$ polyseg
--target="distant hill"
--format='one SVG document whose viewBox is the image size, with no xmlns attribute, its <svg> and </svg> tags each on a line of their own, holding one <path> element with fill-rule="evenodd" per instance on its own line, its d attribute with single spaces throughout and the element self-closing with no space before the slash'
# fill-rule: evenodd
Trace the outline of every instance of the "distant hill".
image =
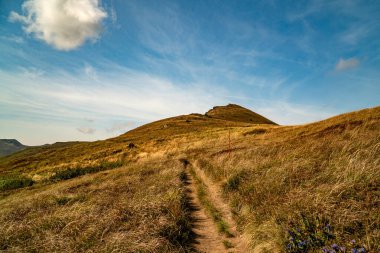
<svg viewBox="0 0 380 253">
<path fill-rule="evenodd" d="M 3 156 L 9 155 L 18 151 L 25 149 L 27 146 L 24 145 L 15 139 L 0 139 L 0 157 Z"/>
<path fill-rule="evenodd" d="M 277 125 L 277 124 L 270 120 L 250 110 L 235 104 L 229 104 L 226 106 L 216 106 L 212 108 L 214 109 L 209 110 L 205 115 L 212 118 L 220 119 L 230 121 L 250 123 L 259 124 L 273 124 Z"/>
</svg>

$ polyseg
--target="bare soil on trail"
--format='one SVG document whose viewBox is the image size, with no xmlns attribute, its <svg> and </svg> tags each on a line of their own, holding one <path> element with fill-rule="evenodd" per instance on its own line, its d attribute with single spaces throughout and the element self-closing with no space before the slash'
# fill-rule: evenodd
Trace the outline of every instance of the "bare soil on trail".
<svg viewBox="0 0 380 253">
<path fill-rule="evenodd" d="M 218 186 L 211 181 L 200 168 L 193 167 L 197 174 L 207 186 L 208 196 L 222 214 L 223 218 L 228 225 L 230 230 L 235 237 L 227 238 L 222 234 L 218 232 L 217 226 L 200 202 L 197 192 L 197 186 L 190 173 L 186 172 L 188 179 L 187 190 L 191 204 L 193 207 L 192 217 L 194 221 L 194 227 L 193 231 L 196 235 L 196 242 L 194 247 L 197 252 L 208 253 L 224 253 L 222 252 L 231 253 L 236 253 L 240 252 L 242 253 L 249 252 L 246 242 L 241 234 L 237 231 L 236 226 L 231 213 L 227 204 L 223 202 Z M 224 244 L 227 240 L 232 247 L 227 249 Z"/>
<path fill-rule="evenodd" d="M 188 179 L 187 191 L 189 195 L 190 203 L 194 210 L 192 213 L 192 217 L 194 221 L 194 227 L 193 231 L 196 235 L 196 241 L 194 247 L 198 253 L 207 253 L 230 252 L 225 249 L 223 243 L 224 237 L 218 233 L 217 228 L 212 219 L 209 215 L 207 215 L 206 211 L 202 206 L 199 200 L 197 193 L 197 188 L 194 182 L 194 180 L 189 173 L 186 172 Z"/>
<path fill-rule="evenodd" d="M 207 187 L 209 195 L 208 197 L 210 198 L 213 204 L 221 213 L 223 218 L 228 225 L 230 232 L 235 236 L 227 239 L 234 245 L 233 252 L 249 252 L 248 242 L 248 238 L 245 237 L 242 233 L 237 230 L 237 226 L 235 220 L 233 219 L 233 215 L 228 204 L 223 200 L 221 192 L 221 187 L 215 183 L 206 175 L 204 171 L 197 166 L 193 166 L 194 170 L 198 176 Z"/>
</svg>

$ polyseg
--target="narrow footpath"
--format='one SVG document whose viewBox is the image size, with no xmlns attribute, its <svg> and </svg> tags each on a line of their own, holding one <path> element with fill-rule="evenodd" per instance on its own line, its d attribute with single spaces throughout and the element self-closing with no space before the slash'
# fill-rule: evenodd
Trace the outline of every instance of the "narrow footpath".
<svg viewBox="0 0 380 253">
<path fill-rule="evenodd" d="M 206 253 L 229 252 L 225 248 L 223 244 L 223 236 L 218 233 L 217 228 L 214 223 L 211 217 L 207 215 L 205 210 L 202 206 L 199 200 L 197 193 L 197 188 L 195 184 L 193 179 L 188 171 L 186 173 L 188 180 L 187 191 L 189 195 L 189 198 L 194 209 L 192 215 L 194 222 L 194 231 L 193 231 L 196 235 L 196 242 L 194 247 L 198 252 L 202 253 Z"/>
<path fill-rule="evenodd" d="M 194 208 L 192 215 L 194 222 L 194 232 L 196 235 L 196 242 L 194 246 L 197 252 L 208 253 L 220 252 L 221 253 L 242 253 L 249 252 L 246 242 L 241 234 L 236 230 L 236 224 L 232 218 L 232 214 L 227 203 L 224 202 L 221 196 L 220 189 L 217 185 L 212 182 L 201 169 L 190 164 L 185 170 L 188 179 L 187 190 L 191 204 Z M 232 236 L 227 236 L 219 231 L 216 222 L 202 204 L 198 194 L 198 189 L 199 179 L 207 188 L 207 198 L 211 201 L 212 205 L 216 207 L 227 225 Z M 188 170 L 192 170 L 196 173 L 197 181 L 191 174 Z"/>
</svg>

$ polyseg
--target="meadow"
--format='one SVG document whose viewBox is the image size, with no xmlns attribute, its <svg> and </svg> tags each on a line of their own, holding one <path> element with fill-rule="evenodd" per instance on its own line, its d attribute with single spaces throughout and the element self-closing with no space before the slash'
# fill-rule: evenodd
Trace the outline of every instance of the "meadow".
<svg viewBox="0 0 380 253">
<path fill-rule="evenodd" d="M 232 214 L 236 229 L 252 252 L 379 252 L 380 226 L 380 107 L 345 114 L 311 124 L 296 126 L 279 126 L 268 121 L 264 124 L 256 124 L 245 111 L 239 120 L 239 108 L 233 107 L 235 117 L 231 118 L 231 111 L 221 106 L 216 113 L 184 115 L 151 123 L 109 140 L 94 142 L 79 142 L 63 143 L 27 149 L 0 159 L 0 250 L 8 252 L 52 252 L 193 252 L 196 238 L 193 232 L 192 210 L 189 206 L 183 179 L 184 170 L 187 165 L 194 169 L 192 176 L 202 187 L 202 182 L 216 189 Z M 229 227 L 223 225 L 226 218 L 210 192 L 200 189 L 198 193 L 210 215 L 221 214 L 214 219 L 220 233 L 228 235 Z M 232 252 L 239 252 L 237 248 L 232 250 L 226 240 L 225 247 Z"/>
</svg>

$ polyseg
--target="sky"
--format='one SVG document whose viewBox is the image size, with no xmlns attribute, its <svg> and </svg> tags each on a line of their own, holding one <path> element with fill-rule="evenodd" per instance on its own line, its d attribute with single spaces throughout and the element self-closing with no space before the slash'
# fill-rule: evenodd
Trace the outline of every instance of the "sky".
<svg viewBox="0 0 380 253">
<path fill-rule="evenodd" d="M 342 113 L 380 105 L 380 1 L 329 0 L 307 1 L 265 0 L 261 1 L 203 0 L 179 1 L 147 0 L 0 0 L 0 138 L 15 138 L 27 145 L 35 145 L 74 140 L 91 141 L 113 137 L 146 123 L 168 117 L 192 113 L 204 113 L 215 105 L 238 104 L 250 109 L 282 125 L 303 124 L 320 120 Z"/>
</svg>

